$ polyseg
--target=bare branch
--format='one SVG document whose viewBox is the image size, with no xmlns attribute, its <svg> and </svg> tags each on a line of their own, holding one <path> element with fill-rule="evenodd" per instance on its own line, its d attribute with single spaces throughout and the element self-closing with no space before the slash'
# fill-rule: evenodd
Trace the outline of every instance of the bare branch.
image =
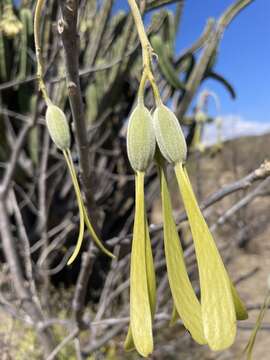
<svg viewBox="0 0 270 360">
<path fill-rule="evenodd" d="M 15 171 L 18 158 L 23 145 L 28 134 L 33 125 L 33 123 L 26 123 L 23 127 L 15 143 L 10 160 L 7 167 L 5 172 L 4 177 L 0 185 L 0 198 L 6 198 L 8 194 L 8 192 L 12 183 L 12 179 Z"/>
</svg>

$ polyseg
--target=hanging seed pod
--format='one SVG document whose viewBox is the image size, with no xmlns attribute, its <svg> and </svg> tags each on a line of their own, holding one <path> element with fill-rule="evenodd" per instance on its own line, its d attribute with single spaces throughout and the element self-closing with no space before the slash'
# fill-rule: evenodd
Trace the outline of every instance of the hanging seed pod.
<svg viewBox="0 0 270 360">
<path fill-rule="evenodd" d="M 178 120 L 174 114 L 169 108 L 162 104 L 157 107 L 154 113 L 153 118 L 154 129 L 157 142 L 160 150 L 165 159 L 170 163 L 181 163 L 185 162 L 187 152 L 187 148 L 185 138 Z"/>
<path fill-rule="evenodd" d="M 198 123 L 203 123 L 207 122 L 208 118 L 207 114 L 201 110 L 200 110 L 196 112 L 195 117 L 195 121 Z"/>
<path fill-rule="evenodd" d="M 147 168 L 153 159 L 155 151 L 155 137 L 151 114 L 146 107 L 142 104 L 138 104 L 135 108 L 130 117 L 128 126 L 127 139 L 127 146 L 128 156 L 130 163 L 132 167 L 135 171 L 140 171 L 144 172 Z"/>
<path fill-rule="evenodd" d="M 21 22 L 14 13 L 12 3 L 5 6 L 4 7 L 2 19 L 0 23 L 0 27 L 6 37 L 11 39 L 15 37 L 22 31 L 23 27 L 22 23 Z"/>
<path fill-rule="evenodd" d="M 70 131 L 68 123 L 65 115 L 62 110 L 58 107 L 52 104 L 50 104 L 47 109 L 46 114 L 46 122 L 49 133 L 53 141 L 59 149 L 64 150 L 68 149 L 70 146 Z"/>
</svg>

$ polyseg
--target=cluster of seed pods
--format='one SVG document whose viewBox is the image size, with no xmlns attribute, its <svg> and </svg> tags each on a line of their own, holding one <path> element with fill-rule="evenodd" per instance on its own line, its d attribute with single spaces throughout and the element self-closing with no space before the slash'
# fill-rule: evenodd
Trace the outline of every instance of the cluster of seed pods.
<svg viewBox="0 0 270 360">
<path fill-rule="evenodd" d="M 155 160 L 158 170 L 162 203 L 164 235 L 164 245 L 168 277 L 174 304 L 174 317 L 179 316 L 195 341 L 201 344 L 208 344 L 212 350 L 222 350 L 231 346 L 234 341 L 236 333 L 236 320 L 242 320 L 247 318 L 247 311 L 230 279 L 211 233 L 199 207 L 190 182 L 185 164 L 187 153 L 186 141 L 179 122 L 174 113 L 158 99 L 156 108 L 152 115 L 144 105 L 140 95 L 139 100 L 129 119 L 127 139 L 127 150 L 130 163 L 135 173 L 135 215 L 131 257 L 130 284 L 130 325 L 125 343 L 125 349 L 130 350 L 134 348 L 143 356 L 148 356 L 153 350 L 152 324 L 154 319 L 156 300 L 156 290 L 155 275 L 152 252 L 144 201 L 144 175 L 151 162 Z M 200 285 L 200 301 L 195 293 L 189 278 L 184 259 L 183 251 L 173 216 L 170 195 L 166 178 L 166 170 L 167 164 L 173 166 L 183 203 L 186 211 L 193 240 L 198 266 Z"/>
</svg>

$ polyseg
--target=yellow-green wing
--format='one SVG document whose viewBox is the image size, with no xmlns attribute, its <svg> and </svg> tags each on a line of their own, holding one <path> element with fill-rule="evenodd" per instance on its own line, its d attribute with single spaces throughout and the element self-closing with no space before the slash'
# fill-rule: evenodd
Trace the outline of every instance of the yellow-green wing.
<svg viewBox="0 0 270 360">
<path fill-rule="evenodd" d="M 232 294 L 235 308 L 237 321 L 238 320 L 245 320 L 248 318 L 248 314 L 246 308 L 239 295 L 235 287 L 230 279 L 229 280 L 231 283 Z"/>
<path fill-rule="evenodd" d="M 234 341 L 236 333 L 236 316 L 231 285 L 228 275 L 215 243 L 198 205 L 189 180 L 187 174 L 180 163 L 175 166 L 175 170 L 177 179 L 189 221 L 193 238 L 197 259 L 199 271 L 201 294 L 202 318 L 203 322 L 204 334 L 211 349 L 216 350 L 220 350 L 230 347 Z"/>
<path fill-rule="evenodd" d="M 131 259 L 130 286 L 130 323 L 134 344 L 138 352 L 143 356 L 148 356 L 153 350 L 152 322 L 152 318 L 149 297 L 146 264 L 146 250 L 145 221 L 144 198 L 144 173 L 138 172 L 136 176 L 136 203 L 134 227 L 132 246 Z"/>
<path fill-rule="evenodd" d="M 149 298 L 151 311 L 152 319 L 154 319 L 155 310 L 156 306 L 156 282 L 154 265 L 150 239 L 147 218 L 145 214 L 145 225 L 146 247 L 146 263 L 147 279 Z M 130 351 L 134 350 L 135 347 L 130 326 L 129 325 L 128 332 L 124 345 L 124 347 L 126 351 Z"/>
<path fill-rule="evenodd" d="M 167 268 L 169 282 L 174 302 L 177 312 L 193 338 L 200 344 L 205 344 L 206 342 L 203 331 L 202 320 L 201 306 L 197 298 L 188 276 L 184 260 L 183 252 L 174 219 L 172 213 L 172 209 L 170 197 L 165 177 L 164 171 L 161 169 L 161 183 L 162 205 L 164 229 L 164 244 Z"/>
</svg>

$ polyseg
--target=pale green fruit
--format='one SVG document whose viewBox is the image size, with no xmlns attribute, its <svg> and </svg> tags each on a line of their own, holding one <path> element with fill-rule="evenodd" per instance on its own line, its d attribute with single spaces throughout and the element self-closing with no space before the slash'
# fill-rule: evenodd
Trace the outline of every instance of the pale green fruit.
<svg viewBox="0 0 270 360">
<path fill-rule="evenodd" d="M 203 111 L 199 110 L 195 115 L 195 121 L 201 123 L 205 123 L 207 121 L 208 117 Z"/>
<path fill-rule="evenodd" d="M 178 120 L 174 114 L 169 108 L 162 104 L 158 106 L 154 112 L 153 119 L 154 129 L 157 142 L 160 150 L 165 159 L 170 163 L 182 163 L 186 160 L 187 148 L 185 138 Z"/>
<path fill-rule="evenodd" d="M 62 150 L 66 150 L 66 149 L 70 148 L 70 131 L 68 123 L 65 115 L 63 111 L 58 107 L 52 104 L 50 104 L 47 109 L 46 114 L 46 122 L 49 133 L 53 141 L 56 145 L 56 146 Z"/>
<path fill-rule="evenodd" d="M 155 151 L 155 137 L 152 119 L 152 117 L 148 109 L 142 104 L 138 104 L 135 108 L 130 117 L 128 126 L 127 137 L 127 147 L 128 157 L 131 165 L 134 170 L 144 172 L 147 168 L 153 159 Z"/>
</svg>

